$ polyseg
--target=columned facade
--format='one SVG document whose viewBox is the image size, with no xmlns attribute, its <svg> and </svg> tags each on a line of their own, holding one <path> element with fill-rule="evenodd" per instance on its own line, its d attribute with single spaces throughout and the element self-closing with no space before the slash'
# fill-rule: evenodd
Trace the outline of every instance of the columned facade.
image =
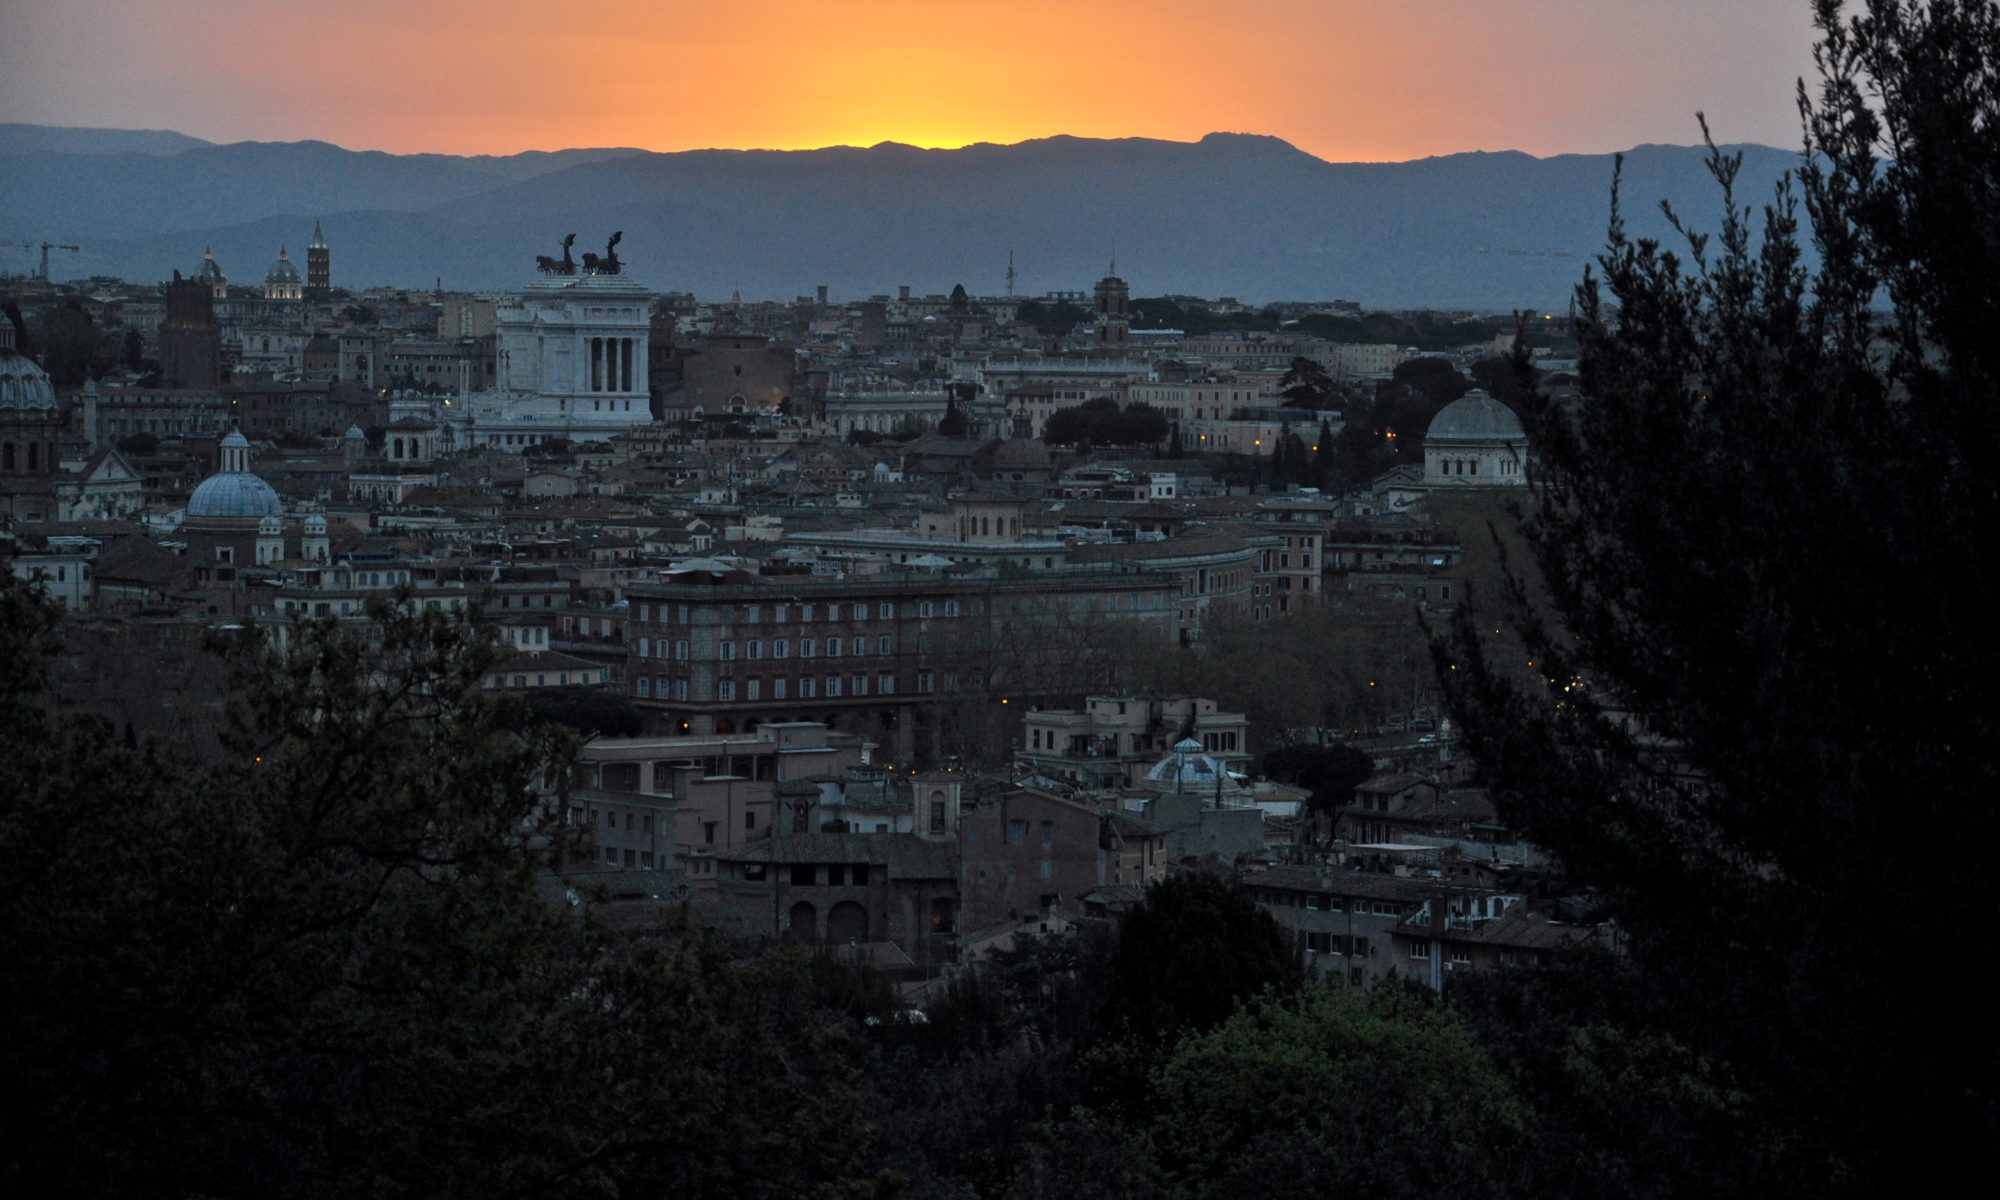
<svg viewBox="0 0 2000 1200">
<path fill-rule="evenodd" d="M 624 275 L 553 276 L 529 285 L 515 302 L 497 310 L 497 388 L 471 397 L 468 415 L 469 442 L 517 451 L 546 440 L 599 441 L 651 420 L 648 353 L 652 293 Z"/>
</svg>

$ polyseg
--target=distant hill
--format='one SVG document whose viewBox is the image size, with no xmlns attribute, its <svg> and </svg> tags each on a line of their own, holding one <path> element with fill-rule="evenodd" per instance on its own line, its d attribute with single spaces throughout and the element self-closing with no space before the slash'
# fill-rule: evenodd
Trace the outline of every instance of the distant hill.
<svg viewBox="0 0 2000 1200">
<path fill-rule="evenodd" d="M 0 123 L 0 155 L 41 151 L 80 155 L 144 154 L 165 156 L 212 144 L 201 139 L 170 131 L 56 127 L 14 123 Z"/>
<path fill-rule="evenodd" d="M 156 278 L 191 269 L 208 246 L 236 280 L 258 280 L 282 243 L 297 252 L 319 216 L 333 248 L 336 284 L 515 288 L 532 276 L 532 259 L 576 231 L 578 256 L 622 228 L 621 254 L 633 275 L 658 289 L 785 298 L 827 283 L 837 297 L 878 293 L 908 282 L 918 291 L 999 292 L 1011 248 L 1024 294 L 1088 287 L 1115 253 L 1137 295 L 1182 292 L 1244 299 L 1349 298 L 1374 306 L 1560 307 L 1604 238 L 1612 156 L 1469 153 L 1391 164 L 1327 163 L 1272 137 L 1214 133 L 1197 142 L 1063 137 L 938 151 L 899 145 L 795 151 L 650 152 L 601 148 L 487 158 L 354 152 L 320 142 L 191 144 L 174 153 L 119 145 L 118 138 L 171 139 L 180 135 L 63 130 L 0 126 L 0 240 L 63 240 L 86 246 L 61 264 L 64 273 Z M 1668 236 L 1657 203 L 1665 199 L 1698 225 L 1713 226 L 1720 206 L 1697 147 L 1640 146 L 1626 155 L 1627 222 L 1637 236 Z M 1796 153 L 1747 145 L 1739 196 L 1760 203 Z"/>
</svg>

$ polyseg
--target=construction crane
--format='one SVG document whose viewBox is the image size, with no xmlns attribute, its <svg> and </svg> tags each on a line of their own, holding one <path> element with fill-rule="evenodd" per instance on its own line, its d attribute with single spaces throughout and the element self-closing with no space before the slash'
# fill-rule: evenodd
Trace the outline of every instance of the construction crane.
<svg viewBox="0 0 2000 1200">
<path fill-rule="evenodd" d="M 58 249 L 81 253 L 81 245 L 69 244 L 57 244 L 45 241 L 40 244 L 40 270 L 39 277 L 46 282 L 50 278 L 49 269 L 49 253 L 51 249 Z"/>
<path fill-rule="evenodd" d="M 45 241 L 38 243 L 30 241 L 0 241 L 0 246 L 17 247 L 32 251 L 40 249 L 40 263 L 37 277 L 45 281 L 49 279 L 49 252 L 53 249 L 81 252 L 81 245 L 69 244 L 61 244 Z"/>
</svg>

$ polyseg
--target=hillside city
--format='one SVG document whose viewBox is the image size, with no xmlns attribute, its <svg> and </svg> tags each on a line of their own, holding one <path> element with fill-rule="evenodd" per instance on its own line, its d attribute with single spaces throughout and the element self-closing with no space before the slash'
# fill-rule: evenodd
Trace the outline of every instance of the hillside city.
<svg viewBox="0 0 2000 1200">
<path fill-rule="evenodd" d="M 1136 298 L 1114 264 L 1091 287 L 1030 297 L 894 293 L 756 301 L 660 291 L 624 272 L 617 248 L 522 257 L 522 286 L 506 294 L 343 287 L 336 237 L 315 225 L 261 270 L 197 255 L 167 283 L 49 279 L 51 266 L 0 282 L 0 507 L 12 570 L 65 610 L 64 688 L 132 741 L 197 739 L 227 699 L 198 647 L 210 631 L 254 625 L 280 644 L 298 621 L 366 627 L 382 601 L 418 612 L 476 612 L 496 649 L 482 682 L 584 735 L 573 775 L 543 783 L 545 811 L 574 835 L 548 869 L 567 901 L 640 926 L 683 904 L 728 934 L 833 947 L 893 979 L 913 1006 L 954 969 L 1030 933 L 1116 920 L 1170 873 L 1231 877 L 1287 931 L 1314 973 L 1362 986 L 1397 977 L 1439 990 L 1450 975 L 1532 963 L 1568 946 L 1616 946 L 1615 931 L 1503 820 L 1434 691 L 1426 634 L 1476 591 L 1504 584 L 1488 527 L 1524 498 L 1528 447 L 1509 395 L 1527 377 L 1547 395 L 1574 394 L 1576 347 L 1562 314 L 1373 313 L 1343 301 L 1260 304 L 1185 296 Z"/>
</svg>

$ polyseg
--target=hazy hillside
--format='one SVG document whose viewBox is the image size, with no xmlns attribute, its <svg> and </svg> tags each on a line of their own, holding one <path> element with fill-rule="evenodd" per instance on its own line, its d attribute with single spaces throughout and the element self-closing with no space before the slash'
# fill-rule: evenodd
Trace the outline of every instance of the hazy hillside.
<svg viewBox="0 0 2000 1200">
<path fill-rule="evenodd" d="M 1346 297 L 1374 305 L 1560 306 L 1602 238 L 1608 212 L 1611 157 L 1472 153 L 1393 164 L 1329 164 L 1270 137 L 1214 133 L 1196 143 L 1060 138 L 938 152 L 893 144 L 794 152 L 585 150 L 476 158 L 349 151 L 323 143 L 192 143 L 174 154 L 120 143 L 111 131 L 46 131 L 0 126 L 0 239 L 80 241 L 87 249 L 60 269 L 149 278 L 191 268 L 209 245 L 234 279 L 258 279 L 282 243 L 298 251 L 319 216 L 333 246 L 336 283 L 512 288 L 532 276 L 533 258 L 576 231 L 578 255 L 624 229 L 621 253 L 633 274 L 656 288 L 788 297 L 827 283 L 839 297 L 886 291 L 904 282 L 922 291 L 999 291 L 1011 248 L 1024 294 L 1087 287 L 1112 255 L 1140 295 L 1174 291 L 1257 299 Z M 1657 203 L 1665 198 L 1698 223 L 1712 225 L 1718 204 L 1696 148 L 1643 146 L 1627 155 L 1627 215 L 1636 234 L 1666 236 Z M 1760 202 L 1793 153 L 1747 146 L 1742 195 Z M 0 264 L 19 270 L 20 251 Z"/>
</svg>

